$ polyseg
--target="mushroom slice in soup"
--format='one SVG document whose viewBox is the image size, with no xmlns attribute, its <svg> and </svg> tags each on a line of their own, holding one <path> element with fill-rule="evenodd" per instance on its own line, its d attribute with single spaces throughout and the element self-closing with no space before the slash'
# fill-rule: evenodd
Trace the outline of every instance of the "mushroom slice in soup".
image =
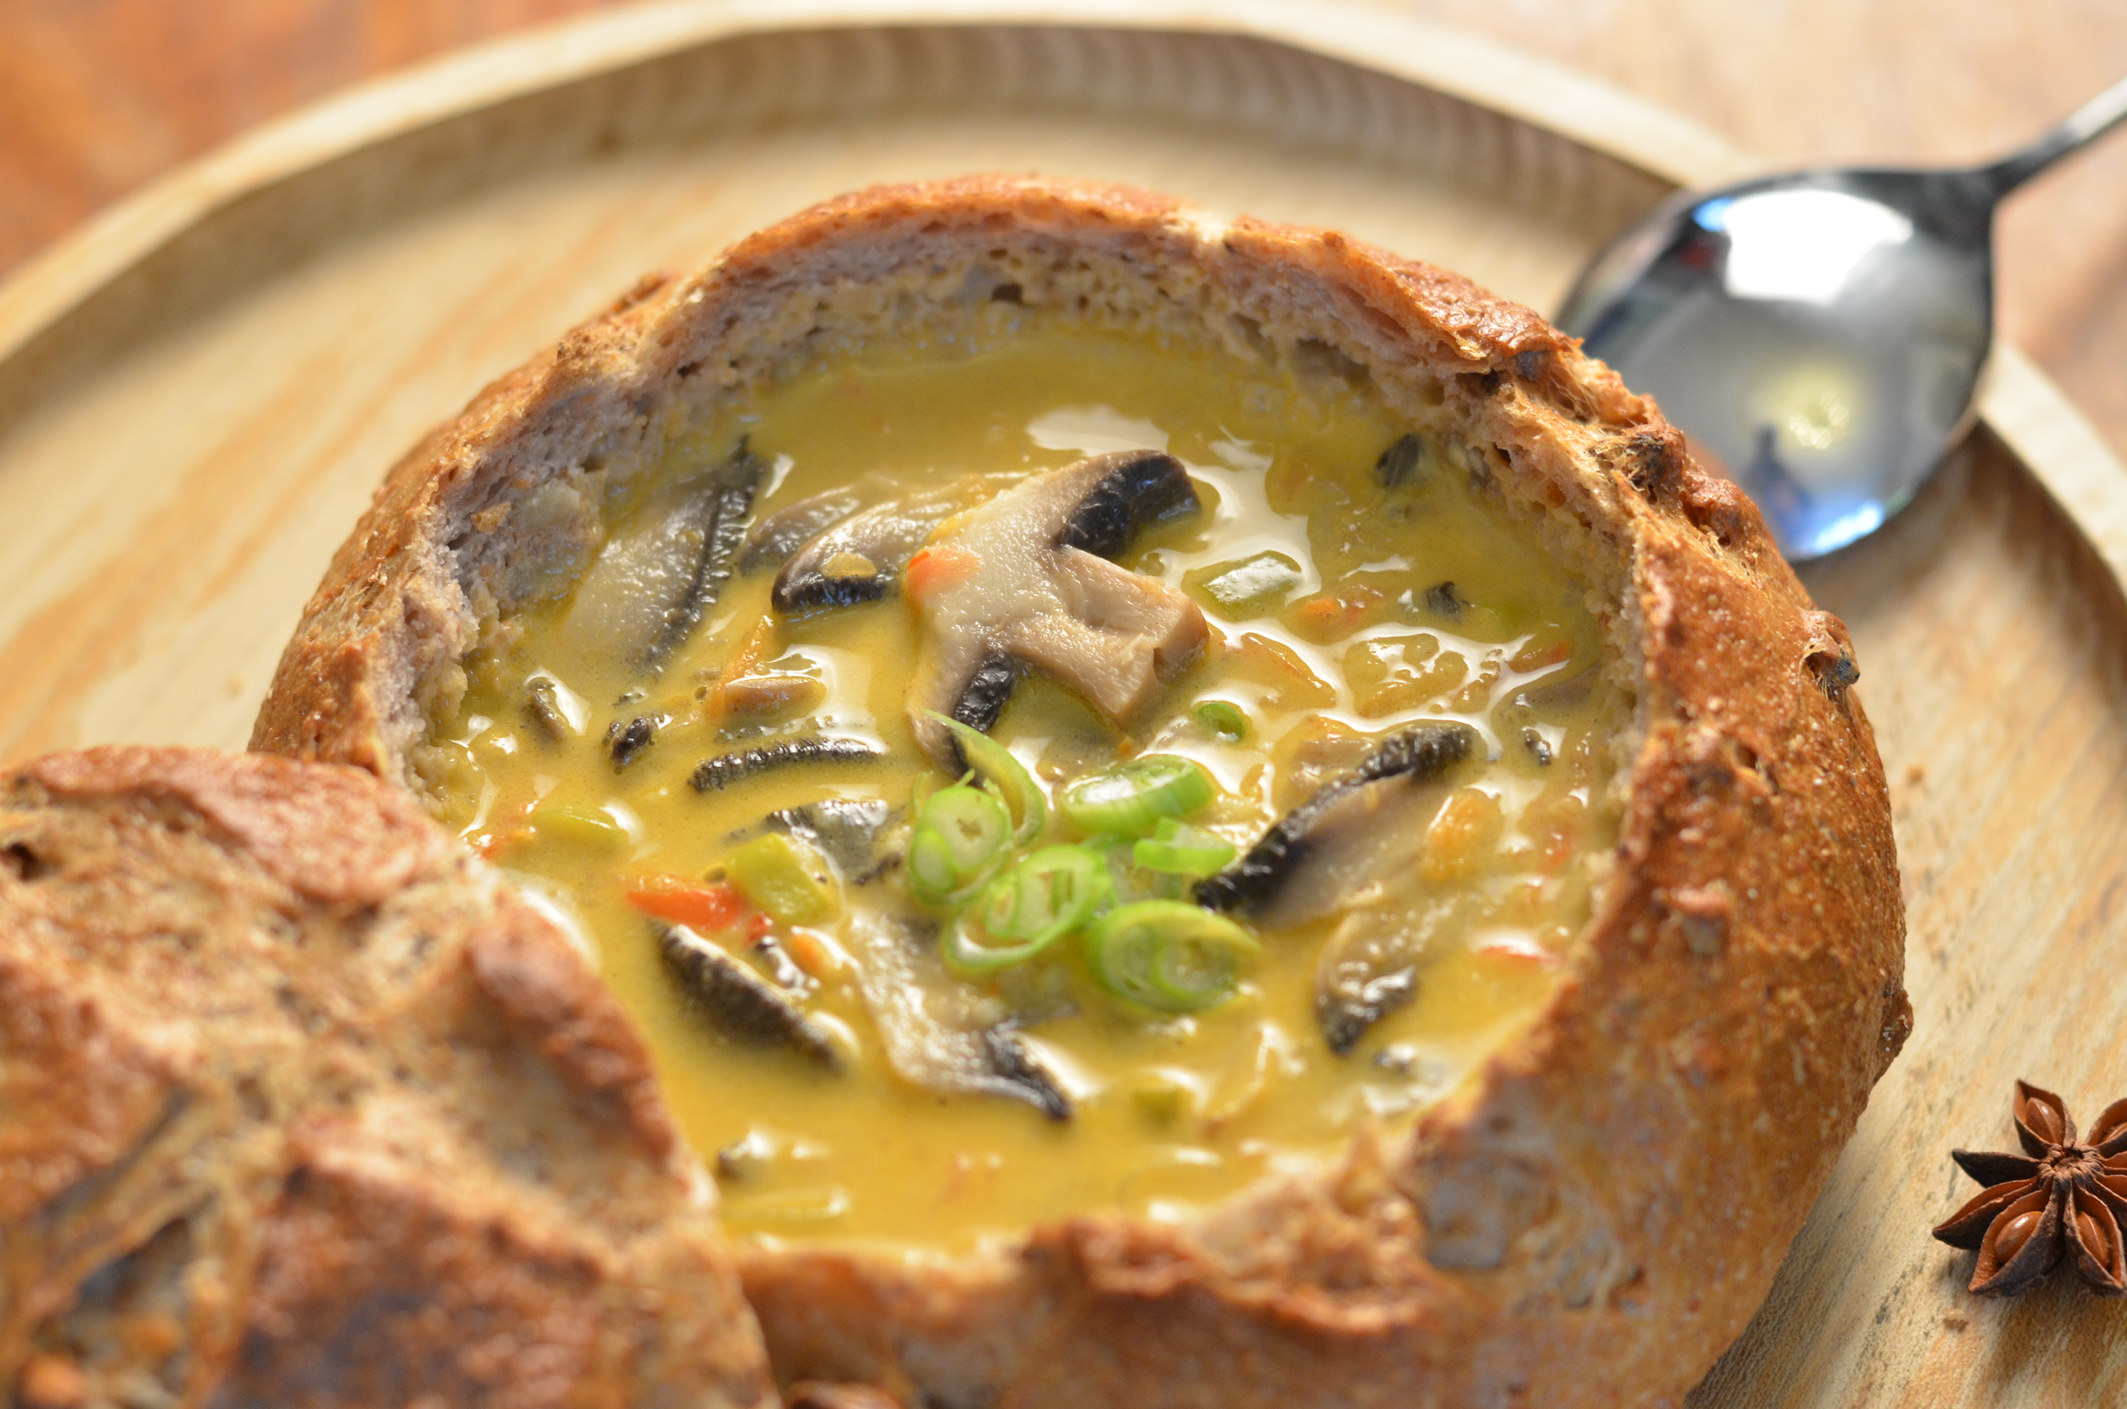
<svg viewBox="0 0 2127 1409">
<path fill-rule="evenodd" d="M 614 533 L 580 579 L 564 630 L 571 637 L 603 643 L 606 650 L 640 668 L 655 671 L 692 633 L 728 581 L 754 499 L 766 477 L 769 466 L 751 453 L 743 437 L 724 461 L 657 490 Z"/>
<path fill-rule="evenodd" d="M 855 910 L 846 931 L 855 952 L 863 997 L 876 1025 L 889 1063 L 902 1080 L 942 1093 L 967 1093 L 999 1096 L 1030 1104 L 1053 1120 L 1069 1120 L 1073 1109 L 1068 1095 L 1010 1023 L 992 1019 L 982 999 L 946 975 L 933 946 L 922 945 L 917 928 L 874 910 Z"/>
<path fill-rule="evenodd" d="M 1456 765 L 1484 751 L 1476 731 L 1463 724 L 1418 724 L 1389 736 L 1357 769 L 1324 785 L 1312 798 L 1286 814 L 1242 857 L 1195 888 L 1195 899 L 1209 909 L 1238 913 L 1267 928 L 1286 928 L 1336 912 L 1356 890 L 1403 866 L 1422 844 L 1424 820 L 1439 803 L 1439 790 L 1433 786 Z"/>
<path fill-rule="evenodd" d="M 935 761 L 954 763 L 952 738 L 932 712 L 984 729 L 995 722 L 1024 662 L 1059 679 L 1119 725 L 1138 712 L 1166 680 L 1201 651 L 1209 633 L 1200 609 L 1180 591 L 1108 560 L 1125 551 L 1143 528 L 1199 509 L 1196 491 L 1179 462 L 1159 451 L 1131 451 L 1096 456 L 1027 480 L 945 526 L 925 550 L 931 565 L 910 588 L 922 620 L 922 641 L 908 708 L 918 742 Z"/>
<path fill-rule="evenodd" d="M 659 952 L 689 1001 L 716 1030 L 740 1044 L 782 1048 L 834 1071 L 842 1066 L 842 1055 L 827 1027 L 808 1015 L 792 997 L 708 940 L 683 926 L 659 926 Z"/>
<path fill-rule="evenodd" d="M 789 616 L 819 609 L 854 605 L 884 597 L 937 526 L 981 496 L 981 481 L 970 479 L 942 489 L 913 494 L 857 512 L 810 539 L 789 556 L 772 585 L 771 604 L 778 613 Z"/>
<path fill-rule="evenodd" d="M 882 799 L 850 799 L 830 797 L 771 812 L 760 823 L 733 833 L 726 841 L 740 842 L 764 830 L 780 832 L 799 838 L 830 858 L 848 881 L 860 885 L 871 879 L 880 863 L 877 853 L 879 835 L 892 820 L 896 810 Z"/>
<path fill-rule="evenodd" d="M 1442 937 L 1467 932 L 1477 908 L 1477 899 L 1464 889 L 1444 890 L 1407 882 L 1412 873 L 1408 868 L 1401 875 L 1360 895 L 1323 947 L 1315 969 L 1314 1016 L 1327 1044 L 1339 1057 L 1350 1053 L 1373 1024 L 1411 1001 L 1417 995 L 1420 967 Z"/>
<path fill-rule="evenodd" d="M 739 552 L 738 571 L 751 574 L 769 567 L 779 567 L 810 540 L 855 515 L 864 506 L 865 496 L 857 486 L 844 486 L 823 491 L 762 517 L 748 530 Z"/>
<path fill-rule="evenodd" d="M 1414 862 L 1424 843 L 1426 821 L 1440 808 L 1443 779 L 1461 763 L 1484 754 L 1482 742 L 1467 724 L 1420 724 L 1391 735 L 1352 772 L 1334 780 L 1278 821 L 1245 856 L 1196 887 L 1195 898 L 1209 908 L 1238 912 L 1267 928 L 1285 928 L 1345 912 L 1316 966 L 1316 1019 L 1332 1051 L 1346 1055 L 1374 1022 L 1416 996 L 1417 966 L 1433 936 L 1463 918 L 1467 898 L 1428 888 Z"/>
<path fill-rule="evenodd" d="M 886 758 L 883 748 L 865 739 L 813 735 L 716 755 L 704 760 L 691 774 L 688 782 L 696 793 L 718 792 L 735 783 L 768 771 L 802 765 L 869 764 Z"/>
</svg>

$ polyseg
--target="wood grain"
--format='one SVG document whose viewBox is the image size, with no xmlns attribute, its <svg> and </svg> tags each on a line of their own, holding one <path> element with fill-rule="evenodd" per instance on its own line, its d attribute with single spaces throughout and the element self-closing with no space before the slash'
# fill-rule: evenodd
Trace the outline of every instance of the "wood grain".
<svg viewBox="0 0 2127 1409">
<path fill-rule="evenodd" d="M 504 95 L 459 116 L 404 125 L 369 107 L 247 149 L 180 233 L 0 359 L 0 759 L 83 741 L 131 738 L 238 745 L 303 598 L 389 460 L 479 387 L 656 265 L 689 262 L 802 203 L 870 180 L 1009 165 L 1139 180 L 1219 208 L 1336 224 L 1541 304 L 1555 297 L 1591 247 L 1662 188 L 1625 164 L 1435 92 L 1272 45 L 1227 37 L 963 30 L 687 40 L 583 77 L 583 45 L 524 50 L 512 71 L 442 76 Z M 2127 1400 L 2127 1319 L 2063 1286 L 2002 1306 L 1965 1295 L 1970 1260 L 1925 1235 L 1964 1195 L 1945 1150 L 2006 1141 L 2009 1082 L 2025 1075 L 2061 1091 L 2085 1115 L 2127 1089 L 2127 888 L 2127 711 L 2123 711 L 2127 505 L 2120 468 L 2012 361 L 1999 421 L 2045 482 L 1983 434 L 1885 535 L 1809 570 L 1810 588 L 1855 628 L 1866 700 L 1889 765 L 1908 903 L 1915 1029 L 1753 1326 L 1694 1396 L 1692 1408 L 2104 1404 Z M 1354 20 L 1347 49 L 1383 64 L 1441 62 L 1440 82 L 1501 84 L 1501 104 L 1565 101 L 1556 75 L 1492 53 L 1406 55 Z M 1673 152 L 1679 170 L 1728 159 L 1683 134 Z M 2112 570 L 2047 495 L 2049 484 L 2086 519 Z M 1632 139 L 1651 153 L 1663 130 L 1654 122 Z"/>
<path fill-rule="evenodd" d="M 1377 0 L 1384 8 L 1451 24 L 1532 51 L 1689 116 L 1772 163 L 1960 161 L 2020 143 L 2127 68 L 2127 6 L 2111 0 L 1789 0 L 1746 6 L 1720 0 Z M 0 7 L 0 272 L 139 183 L 261 121 L 343 86 L 478 40 L 569 14 L 619 7 L 619 0 L 219 0 L 209 7 L 158 0 L 13 0 Z M 2001 327 L 2084 407 L 2118 452 L 2127 452 L 2127 136 L 2026 191 L 2005 213 L 2001 229 Z"/>
</svg>

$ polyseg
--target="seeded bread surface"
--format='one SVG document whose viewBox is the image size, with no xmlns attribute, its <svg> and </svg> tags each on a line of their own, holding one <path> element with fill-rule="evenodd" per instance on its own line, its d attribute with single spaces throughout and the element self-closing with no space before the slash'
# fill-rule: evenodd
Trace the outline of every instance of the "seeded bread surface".
<svg viewBox="0 0 2127 1409">
<path fill-rule="evenodd" d="M 713 1191 L 673 1132 L 635 1029 L 566 939 L 425 817 L 407 794 L 354 769 L 194 750 L 123 747 L 44 757 L 0 779 L 0 1384 L 29 1409 L 145 1404 L 239 1406 L 668 1406 L 672 1409 L 759 1409 L 775 1402 L 757 1331 L 714 1217 Z"/>
</svg>

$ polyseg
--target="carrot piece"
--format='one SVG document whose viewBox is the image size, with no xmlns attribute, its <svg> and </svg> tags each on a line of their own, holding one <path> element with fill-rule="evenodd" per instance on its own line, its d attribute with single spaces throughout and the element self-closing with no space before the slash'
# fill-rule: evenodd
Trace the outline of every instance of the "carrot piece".
<svg viewBox="0 0 2127 1409">
<path fill-rule="evenodd" d="M 802 970 L 816 980 L 824 980 L 838 970 L 838 965 L 833 954 L 821 940 L 804 930 L 793 930 L 783 942 L 785 950 Z"/>
<path fill-rule="evenodd" d="M 1298 614 L 1312 622 L 1323 625 L 1331 624 L 1344 612 L 1343 604 L 1333 596 L 1318 596 L 1307 601 L 1298 608 Z"/>
<path fill-rule="evenodd" d="M 1343 636 L 1361 625 L 1370 614 L 1386 600 L 1386 594 L 1370 586 L 1349 587 L 1342 595 L 1323 594 L 1307 599 L 1289 610 L 1292 627 L 1310 639 L 1325 643 Z"/>
<path fill-rule="evenodd" d="M 1474 953 L 1518 966 L 1533 966 L 1540 969 L 1555 966 L 1558 961 L 1557 957 L 1528 935 L 1518 932 L 1492 934 L 1473 946 Z"/>
<path fill-rule="evenodd" d="M 911 600 L 920 601 L 939 591 L 948 589 L 965 581 L 980 567 L 980 558 L 967 550 L 947 545 L 940 545 L 921 550 L 909 562 L 904 571 L 905 590 Z"/>
<path fill-rule="evenodd" d="M 1528 641 L 1508 663 L 1518 673 L 1526 673 L 1563 663 L 1573 655 L 1573 642 L 1570 637 L 1539 634 Z"/>
<path fill-rule="evenodd" d="M 504 852 L 513 848 L 530 837 L 530 828 L 519 826 L 491 833 L 474 844 L 474 851 L 484 860 L 493 861 Z"/>
<path fill-rule="evenodd" d="M 644 913 L 706 931 L 719 931 L 743 924 L 749 925 L 749 934 L 758 938 L 757 926 L 765 928 L 766 917 L 753 910 L 735 886 L 723 883 L 700 883 L 669 875 L 649 875 L 627 881 L 624 894 L 629 904 Z"/>
</svg>

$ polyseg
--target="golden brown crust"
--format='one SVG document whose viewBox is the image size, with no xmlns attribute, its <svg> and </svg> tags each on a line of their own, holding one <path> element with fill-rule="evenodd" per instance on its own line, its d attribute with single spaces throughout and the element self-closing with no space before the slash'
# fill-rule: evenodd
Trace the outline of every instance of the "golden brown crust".
<svg viewBox="0 0 2127 1409">
<path fill-rule="evenodd" d="M 747 239 L 699 275 L 654 285 L 489 392 L 395 471 L 312 602 L 258 723 L 257 747 L 355 762 L 418 785 L 424 711 L 450 694 L 456 660 L 541 589 L 523 566 L 578 562 L 598 541 L 594 514 L 565 529 L 505 506 L 640 469 L 652 447 L 694 408 L 767 377 L 807 348 L 984 292 L 1113 326 L 1193 330 L 1246 356 L 1311 360 L 1369 377 L 1393 409 L 1454 431 L 1470 470 L 1603 595 L 1640 702 L 1617 865 L 1554 1001 L 1400 1143 L 1359 1142 L 1335 1168 L 1261 1189 L 1179 1228 L 1101 1216 L 1037 1230 L 1019 1248 L 955 1260 L 904 1260 L 832 1247 L 744 1249 L 745 1280 L 782 1378 L 872 1382 L 900 1397 L 944 1405 L 1673 1404 L 1749 1318 L 1904 1031 L 1902 912 L 1882 769 L 1851 681 L 1851 651 L 1838 621 L 1814 610 L 1745 498 L 1698 468 L 1656 410 L 1535 315 L 1454 277 L 1326 232 L 1202 217 L 1143 192 L 999 177 L 863 191 Z"/>
<path fill-rule="evenodd" d="M 127 747 L 48 757 L 0 781 L 0 1173 L 0 1381 L 27 1399 L 229 1405 L 762 1405 L 773 1399 L 762 1352 L 698 1172 L 673 1137 L 639 1037 L 569 943 L 432 825 L 406 795 L 354 770 L 192 750 Z"/>
</svg>

